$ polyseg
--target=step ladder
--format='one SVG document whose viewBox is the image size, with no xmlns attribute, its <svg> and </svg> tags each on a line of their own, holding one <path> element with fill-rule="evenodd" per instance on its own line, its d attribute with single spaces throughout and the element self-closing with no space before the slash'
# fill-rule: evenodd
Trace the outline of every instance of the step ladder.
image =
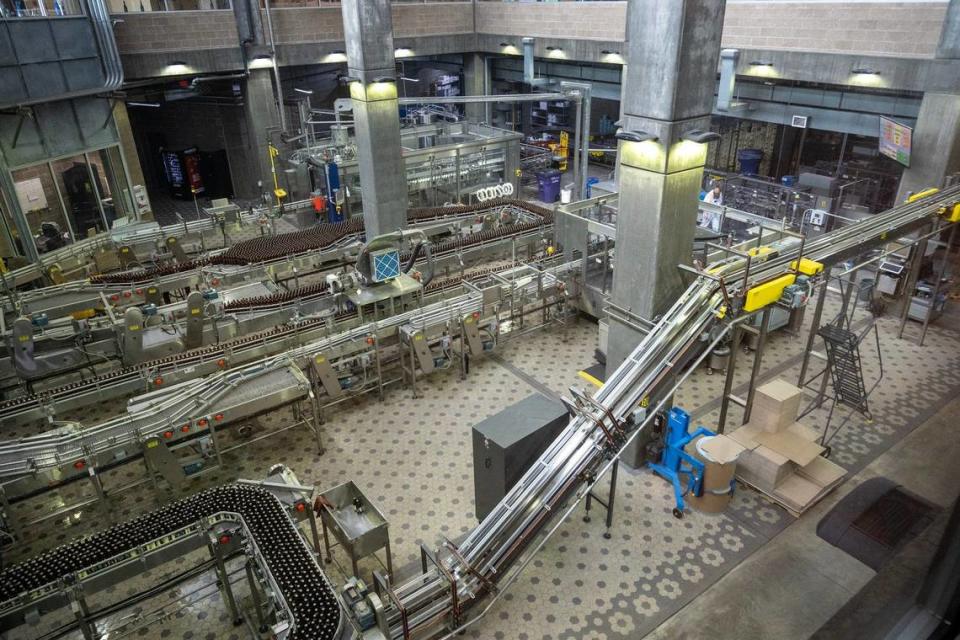
<svg viewBox="0 0 960 640">
<path fill-rule="evenodd" d="M 868 394 L 864 378 L 859 347 L 860 337 L 854 332 L 833 324 L 825 324 L 818 332 L 825 342 L 827 354 L 827 366 L 830 372 L 836 401 L 857 411 L 872 420 L 868 402 Z"/>
</svg>

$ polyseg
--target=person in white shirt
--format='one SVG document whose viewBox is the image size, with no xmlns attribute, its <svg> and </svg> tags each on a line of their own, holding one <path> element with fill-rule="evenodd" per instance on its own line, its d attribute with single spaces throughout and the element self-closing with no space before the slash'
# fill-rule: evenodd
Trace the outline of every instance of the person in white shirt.
<svg viewBox="0 0 960 640">
<path fill-rule="evenodd" d="M 710 211 L 704 211 L 700 223 L 701 227 L 710 229 L 715 232 L 720 232 L 720 214 Z M 715 181 L 712 188 L 703 198 L 704 202 L 722 206 L 723 202 L 723 197 L 721 183 Z"/>
<path fill-rule="evenodd" d="M 723 204 L 722 184 L 716 181 L 713 185 L 712 190 L 707 193 L 702 201 L 712 204 L 720 206 L 724 205 Z"/>
</svg>

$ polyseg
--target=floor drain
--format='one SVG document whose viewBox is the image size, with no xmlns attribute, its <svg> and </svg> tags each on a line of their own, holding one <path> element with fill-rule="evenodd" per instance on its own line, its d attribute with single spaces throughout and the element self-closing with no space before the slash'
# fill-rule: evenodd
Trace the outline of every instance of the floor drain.
<svg viewBox="0 0 960 640">
<path fill-rule="evenodd" d="M 835 505 L 817 525 L 818 536 L 878 571 L 887 560 L 931 523 L 940 508 L 914 495 L 885 478 L 873 478 L 857 487 Z"/>
</svg>

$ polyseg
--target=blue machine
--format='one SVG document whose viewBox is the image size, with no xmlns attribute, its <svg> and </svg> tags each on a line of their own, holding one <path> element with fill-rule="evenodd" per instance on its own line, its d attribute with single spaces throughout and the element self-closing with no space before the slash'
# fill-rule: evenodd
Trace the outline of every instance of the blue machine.
<svg viewBox="0 0 960 640">
<path fill-rule="evenodd" d="M 338 167 L 335 162 L 326 162 L 325 173 L 328 201 L 327 199 L 328 217 L 328 222 L 332 223 L 337 222 L 342 222 L 344 218 L 342 211 L 338 211 L 337 204 L 337 193 L 340 189 L 341 185 Z"/>
<path fill-rule="evenodd" d="M 688 493 L 701 496 L 704 470 L 704 463 L 687 453 L 683 448 L 698 436 L 713 436 L 717 434 L 701 426 L 697 428 L 693 433 L 689 433 L 690 415 L 678 407 L 672 407 L 668 414 L 665 446 L 659 462 L 648 463 L 653 471 L 671 482 L 674 490 L 676 505 L 673 511 L 675 517 L 682 518 L 685 506 L 684 497 Z M 685 488 L 682 479 L 686 475 L 689 479 Z"/>
</svg>

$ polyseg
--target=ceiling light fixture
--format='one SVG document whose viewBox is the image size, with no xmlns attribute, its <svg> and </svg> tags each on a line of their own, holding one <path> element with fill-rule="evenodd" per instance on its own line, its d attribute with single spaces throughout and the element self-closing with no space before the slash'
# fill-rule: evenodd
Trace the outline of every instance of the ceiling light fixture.
<svg viewBox="0 0 960 640">
<path fill-rule="evenodd" d="M 680 136 L 682 140 L 698 143 L 705 143 L 713 141 L 720 140 L 721 137 L 719 133 L 698 129 L 694 129 L 684 133 Z"/>
<path fill-rule="evenodd" d="M 658 141 L 659 140 L 658 136 L 645 131 L 628 131 L 621 128 L 615 134 L 615 139 L 632 142 Z"/>
</svg>

